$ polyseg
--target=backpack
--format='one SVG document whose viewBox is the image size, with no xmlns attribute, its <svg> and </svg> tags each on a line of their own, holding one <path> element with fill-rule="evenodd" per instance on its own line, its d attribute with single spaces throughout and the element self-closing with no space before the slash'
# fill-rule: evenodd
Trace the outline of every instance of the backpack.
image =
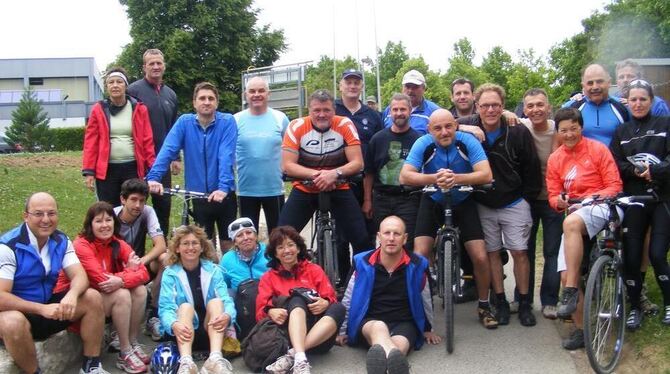
<svg viewBox="0 0 670 374">
<path fill-rule="evenodd" d="M 237 337 L 241 342 L 245 338 L 256 324 L 255 311 L 259 280 L 249 279 L 238 285 L 238 289 L 234 299 L 234 303 L 237 311 L 236 322 L 238 326 L 238 332 Z"/>
<path fill-rule="evenodd" d="M 257 373 L 265 371 L 265 367 L 276 361 L 276 359 L 287 352 L 289 348 L 289 342 L 286 330 L 272 321 L 268 316 L 260 321 L 249 333 L 242 343 L 243 359 L 248 368 Z"/>
</svg>

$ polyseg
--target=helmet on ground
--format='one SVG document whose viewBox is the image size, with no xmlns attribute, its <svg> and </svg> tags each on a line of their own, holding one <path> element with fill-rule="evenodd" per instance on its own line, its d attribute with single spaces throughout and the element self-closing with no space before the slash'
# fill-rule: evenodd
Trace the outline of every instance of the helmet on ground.
<svg viewBox="0 0 670 374">
<path fill-rule="evenodd" d="M 163 342 L 156 347 L 152 355 L 150 364 L 151 368 L 150 372 L 153 374 L 176 374 L 179 368 L 179 362 L 180 356 L 177 345 L 173 342 Z"/>
</svg>

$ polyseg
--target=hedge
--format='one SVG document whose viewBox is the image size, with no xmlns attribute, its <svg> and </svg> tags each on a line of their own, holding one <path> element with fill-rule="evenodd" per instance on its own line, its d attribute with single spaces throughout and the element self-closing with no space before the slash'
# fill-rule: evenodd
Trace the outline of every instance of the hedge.
<svg viewBox="0 0 670 374">
<path fill-rule="evenodd" d="M 51 151 L 80 151 L 83 149 L 84 127 L 74 127 L 72 128 L 50 128 L 49 131 L 52 146 Z"/>
</svg>

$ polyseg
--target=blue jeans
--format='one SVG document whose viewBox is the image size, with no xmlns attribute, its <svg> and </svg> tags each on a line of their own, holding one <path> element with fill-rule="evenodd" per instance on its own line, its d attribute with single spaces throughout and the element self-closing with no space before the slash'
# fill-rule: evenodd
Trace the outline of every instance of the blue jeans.
<svg viewBox="0 0 670 374">
<path fill-rule="evenodd" d="M 541 305 L 557 305 L 560 286 L 560 275 L 557 271 L 557 262 L 562 233 L 562 226 L 564 215 L 552 209 L 549 205 L 547 200 L 532 200 L 530 203 L 533 223 L 529 240 L 527 253 L 528 253 L 530 265 L 529 286 L 530 301 L 533 302 L 534 296 L 535 267 L 536 249 L 536 238 L 540 222 L 541 221 L 543 229 L 543 248 L 544 264 L 543 273 L 540 290 Z M 518 296 L 515 289 L 515 299 L 518 300 Z"/>
</svg>

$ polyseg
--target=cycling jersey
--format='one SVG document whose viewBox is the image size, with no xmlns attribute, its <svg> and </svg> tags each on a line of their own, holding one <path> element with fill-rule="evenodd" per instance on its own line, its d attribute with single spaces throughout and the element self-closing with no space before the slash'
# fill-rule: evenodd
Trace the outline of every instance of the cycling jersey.
<svg viewBox="0 0 670 374">
<path fill-rule="evenodd" d="M 303 117 L 292 121 L 288 127 L 282 143 L 282 149 L 291 152 L 298 154 L 298 164 L 305 167 L 318 170 L 333 170 L 348 163 L 345 151 L 345 147 L 361 144 L 355 127 L 352 121 L 346 117 L 334 116 L 328 129 L 324 131 L 319 130 L 313 125 L 310 117 Z M 319 193 L 318 187 L 306 186 L 299 182 L 294 182 L 293 186 L 299 190 L 308 193 Z M 348 184 L 342 184 L 336 189 L 349 189 Z"/>
<path fill-rule="evenodd" d="M 424 135 L 417 140 L 412 147 L 409 154 L 406 159 L 405 164 L 409 164 L 417 170 L 427 174 L 431 174 L 435 173 L 440 169 L 449 169 L 458 174 L 472 172 L 474 165 L 482 161 L 486 161 L 487 157 L 481 145 L 474 136 L 456 130 L 454 141 L 446 148 L 440 146 L 435 143 L 432 135 L 428 134 Z M 469 194 L 457 191 L 452 191 L 452 204 L 454 206 L 466 199 Z M 435 192 L 430 196 L 433 200 L 439 203 L 444 203 L 444 196 L 442 192 Z"/>
</svg>

